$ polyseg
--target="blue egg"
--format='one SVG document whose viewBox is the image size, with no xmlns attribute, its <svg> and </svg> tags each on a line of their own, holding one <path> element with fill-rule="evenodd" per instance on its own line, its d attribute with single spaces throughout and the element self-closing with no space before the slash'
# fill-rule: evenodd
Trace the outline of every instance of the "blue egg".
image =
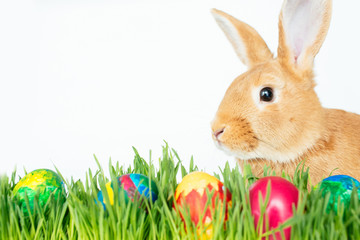
<svg viewBox="0 0 360 240">
<path fill-rule="evenodd" d="M 323 197 L 330 192 L 330 196 L 329 203 L 326 210 L 334 209 L 336 212 L 338 205 L 338 198 L 343 203 L 345 208 L 349 208 L 351 196 L 354 186 L 356 190 L 360 199 L 360 189 L 359 191 L 360 182 L 356 179 L 350 176 L 346 175 L 336 175 L 323 179 L 319 188 L 322 192 Z"/>
</svg>

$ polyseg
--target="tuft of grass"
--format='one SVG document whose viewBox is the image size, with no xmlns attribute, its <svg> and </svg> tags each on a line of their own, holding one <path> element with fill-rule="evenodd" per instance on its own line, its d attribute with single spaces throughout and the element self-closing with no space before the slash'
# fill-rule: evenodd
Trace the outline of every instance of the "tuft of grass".
<svg viewBox="0 0 360 240">
<path fill-rule="evenodd" d="M 102 166 L 94 155 L 99 168 L 94 172 L 87 170 L 85 182 L 72 179 L 63 179 L 68 191 L 66 200 L 64 204 L 56 200 L 51 196 L 44 208 L 40 208 L 35 197 L 34 204 L 34 210 L 27 217 L 22 211 L 13 196 L 12 191 L 17 181 L 15 170 L 10 177 L 0 176 L 0 239 L 130 239 L 202 239 L 197 233 L 206 231 L 206 226 L 196 226 L 191 222 L 189 214 L 183 211 L 185 224 L 177 211 L 177 207 L 174 203 L 174 194 L 178 183 L 177 178 L 199 169 L 192 158 L 188 167 L 184 166 L 177 153 L 166 144 L 163 148 L 162 156 L 155 165 L 151 158 L 147 161 L 140 156 L 136 149 L 133 164 L 129 167 L 120 166 L 119 162 L 113 163 L 109 161 L 109 176 L 105 175 Z M 246 166 L 243 175 L 238 167 L 230 168 L 229 164 L 225 163 L 219 174 L 212 174 L 223 182 L 226 190 L 232 192 L 232 202 L 228 212 L 228 220 L 225 221 L 225 205 L 217 204 L 213 212 L 213 219 L 212 226 L 214 239 L 267 239 L 276 232 L 290 226 L 292 227 L 292 239 L 360 239 L 360 207 L 358 195 L 353 192 L 349 209 L 340 204 L 337 211 L 326 211 L 329 195 L 323 197 L 320 191 L 311 187 L 309 180 L 308 169 L 305 169 L 303 163 L 299 165 L 293 177 L 283 174 L 281 175 L 296 185 L 300 192 L 300 198 L 298 206 L 294 211 L 294 216 L 276 229 L 270 230 L 263 234 L 259 234 L 258 229 L 262 228 L 261 223 L 256 230 L 249 204 L 249 187 L 258 179 L 252 174 L 250 166 Z M 140 198 L 126 203 L 124 193 L 120 191 L 114 191 L 114 205 L 110 205 L 110 201 L 105 186 L 108 181 L 115 180 L 118 176 L 130 173 L 139 173 L 148 176 L 156 185 L 159 190 L 158 200 L 153 203 Z M 97 193 L 103 191 L 106 209 L 97 200 Z M 274 175 L 273 171 L 265 166 L 264 176 Z M 113 181 L 116 189 L 117 181 Z M 56 169 L 61 177 L 61 173 Z"/>
</svg>

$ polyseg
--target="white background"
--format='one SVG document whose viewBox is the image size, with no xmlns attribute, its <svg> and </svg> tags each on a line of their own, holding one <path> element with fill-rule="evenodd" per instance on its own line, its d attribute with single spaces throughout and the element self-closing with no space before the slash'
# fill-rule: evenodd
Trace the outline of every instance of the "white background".
<svg viewBox="0 0 360 240">
<path fill-rule="evenodd" d="M 254 26 L 267 42 L 272 51 L 277 52 L 277 22 L 282 0 L 162 0 L 83 1 L 77 0 L 9 1 L 1 0 L 0 8 L 0 172 L 10 174 L 16 166 L 20 174 L 24 167 L 29 171 L 39 168 L 52 168 L 55 164 L 66 177 L 83 178 L 88 168 L 97 169 L 92 154 L 96 155 L 106 170 L 110 159 L 126 165 L 131 164 L 134 155 L 131 147 L 135 146 L 144 158 L 148 160 L 149 150 L 153 149 L 153 159 L 158 160 L 165 139 L 177 152 L 187 166 L 192 154 L 198 166 L 210 173 L 224 166 L 226 160 L 235 165 L 233 158 L 216 149 L 211 139 L 210 123 L 227 87 L 236 76 L 246 70 L 236 56 L 227 40 L 212 18 L 210 8 L 217 7 Z M 359 14 L 360 4 L 359 0 L 335 1 L 332 22 L 328 36 L 316 60 L 317 91 L 324 106 L 360 113 L 359 94 L 360 47 Z"/>
</svg>

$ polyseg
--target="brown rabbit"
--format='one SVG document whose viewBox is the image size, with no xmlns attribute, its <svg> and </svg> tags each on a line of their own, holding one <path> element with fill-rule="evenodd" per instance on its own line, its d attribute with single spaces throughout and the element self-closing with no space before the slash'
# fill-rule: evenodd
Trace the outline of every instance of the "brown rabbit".
<svg viewBox="0 0 360 240">
<path fill-rule="evenodd" d="M 312 183 L 317 183 L 331 174 L 345 174 L 360 179 L 360 116 L 356 114 L 334 109 L 323 108 L 314 90 L 315 83 L 313 79 L 313 62 L 326 36 L 329 27 L 331 15 L 331 0 L 285 0 L 283 4 L 279 19 L 279 44 L 276 58 L 275 59 L 264 41 L 252 27 L 219 10 L 213 9 L 213 14 L 217 22 L 230 41 L 241 61 L 250 69 L 235 79 L 226 92 L 212 123 L 213 139 L 219 148 L 235 156 L 242 167 L 245 161 L 252 166 L 253 172 L 257 175 L 261 175 L 265 164 L 273 168 L 279 175 L 283 169 L 290 175 L 294 173 L 297 165 L 303 160 L 310 170 L 310 178 Z"/>
</svg>

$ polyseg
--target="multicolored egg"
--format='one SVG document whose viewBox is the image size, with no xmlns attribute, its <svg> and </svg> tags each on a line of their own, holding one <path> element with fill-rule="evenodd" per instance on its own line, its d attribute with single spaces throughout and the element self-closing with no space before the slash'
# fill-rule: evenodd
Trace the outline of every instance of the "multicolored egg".
<svg viewBox="0 0 360 240">
<path fill-rule="evenodd" d="M 323 196 L 330 192 L 330 197 L 329 202 L 327 207 L 327 211 L 333 209 L 337 212 L 338 204 L 338 197 L 344 205 L 345 209 L 349 207 L 352 192 L 354 186 L 358 189 L 360 185 L 359 181 L 352 177 L 345 175 L 335 175 L 324 179 L 321 181 L 319 189 L 322 193 Z M 356 190 L 360 199 L 360 189 Z"/>
<path fill-rule="evenodd" d="M 118 177 L 118 182 L 119 190 L 125 190 L 124 196 L 127 203 L 129 199 L 132 200 L 136 197 L 139 198 L 143 195 L 148 199 L 151 199 L 152 203 L 156 201 L 158 197 L 158 190 L 156 185 L 154 181 L 150 181 L 148 177 L 144 175 L 140 174 L 126 174 Z M 106 184 L 106 188 L 109 198 L 111 206 L 114 204 L 114 185 L 111 181 Z M 105 209 L 105 202 L 104 197 L 102 191 L 98 191 L 98 199 L 102 204 Z"/>
<path fill-rule="evenodd" d="M 227 190 L 225 194 L 225 189 L 222 182 L 221 182 L 215 177 L 203 172 L 194 172 L 185 176 L 176 189 L 175 194 L 175 200 L 180 211 L 180 215 L 184 221 L 184 218 L 181 212 L 189 210 L 191 221 L 197 225 L 201 222 L 206 229 L 205 234 L 201 234 L 198 228 L 198 233 L 201 239 L 212 239 L 212 215 L 211 211 L 215 209 L 216 198 L 218 199 L 218 203 L 222 207 L 225 203 L 226 213 L 225 220 L 227 220 L 227 216 L 228 206 L 231 206 L 231 193 Z M 210 205 L 205 211 L 206 204 L 208 202 L 208 198 L 207 191 L 210 193 L 214 192 L 212 196 Z M 205 212 L 203 219 L 199 219 L 204 212 Z"/>
<path fill-rule="evenodd" d="M 65 200 L 66 196 L 64 184 L 61 178 L 58 174 L 51 170 L 47 169 L 39 169 L 33 171 L 29 173 L 20 180 L 16 185 L 13 190 L 14 197 L 17 198 L 23 211 L 25 215 L 28 215 L 28 210 L 26 204 L 25 196 L 26 194 L 29 201 L 30 210 L 32 211 L 34 206 L 34 198 L 37 193 L 39 194 L 39 203 L 40 207 L 44 207 L 48 200 L 51 194 L 53 194 L 56 201 L 59 197 L 63 203 Z"/>
<path fill-rule="evenodd" d="M 267 195 L 267 189 L 269 183 L 270 185 L 270 196 L 268 204 L 266 206 L 265 215 L 268 219 L 269 225 L 269 230 L 273 229 L 277 227 L 282 223 L 293 216 L 293 206 L 297 207 L 299 195 L 299 192 L 295 185 L 283 178 L 274 176 L 262 178 L 255 182 L 250 188 L 250 202 L 252 215 L 254 216 L 254 223 L 256 228 L 261 214 L 260 197 L 260 193 L 262 198 L 262 202 L 265 203 L 265 199 Z M 291 228 L 289 227 L 284 229 L 285 239 L 290 239 L 291 232 Z M 266 222 L 264 217 L 262 233 L 266 232 Z M 276 239 L 281 239 L 281 232 L 275 232 Z M 273 239 L 273 235 L 269 235 L 269 239 Z"/>
</svg>

